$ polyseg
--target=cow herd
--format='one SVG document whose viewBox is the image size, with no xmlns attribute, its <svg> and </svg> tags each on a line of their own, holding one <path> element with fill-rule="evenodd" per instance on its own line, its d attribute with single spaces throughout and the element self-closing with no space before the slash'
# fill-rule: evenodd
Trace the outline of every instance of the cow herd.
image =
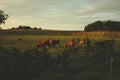
<svg viewBox="0 0 120 80">
<path fill-rule="evenodd" d="M 70 47 L 77 48 L 80 46 L 85 46 L 87 43 L 88 47 L 90 44 L 90 40 L 88 38 L 84 39 L 80 39 L 76 38 L 78 39 L 73 39 L 65 42 L 63 47 L 66 48 Z M 47 40 L 43 39 L 45 40 L 40 40 L 36 45 L 37 48 L 48 48 L 52 47 L 56 48 L 60 48 L 60 40 Z"/>
<path fill-rule="evenodd" d="M 84 38 L 86 39 L 73 39 L 65 42 L 63 48 L 73 47 L 74 48 L 78 48 L 79 46 L 83 46 L 87 48 L 91 48 L 91 47 L 95 49 L 106 48 L 104 47 L 109 47 L 113 48 L 115 40 L 114 39 L 108 40 L 99 41 L 92 44 L 94 45 L 91 45 L 91 40 L 90 42 L 89 38 Z M 60 48 L 60 40 L 41 40 L 37 43 L 36 47 L 39 48 L 50 48 L 52 47 L 56 48 Z"/>
</svg>

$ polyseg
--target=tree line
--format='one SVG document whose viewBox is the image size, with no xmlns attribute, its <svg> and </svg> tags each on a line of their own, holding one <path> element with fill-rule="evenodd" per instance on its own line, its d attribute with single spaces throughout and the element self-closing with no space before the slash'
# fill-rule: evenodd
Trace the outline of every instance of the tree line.
<svg viewBox="0 0 120 80">
<path fill-rule="evenodd" d="M 110 20 L 106 21 L 97 21 L 93 23 L 89 24 L 86 26 L 85 25 L 84 31 L 120 31 L 120 21 L 115 21 Z"/>
<path fill-rule="evenodd" d="M 16 27 L 10 28 L 13 29 L 20 29 L 31 30 L 31 29 L 38 30 L 42 30 L 41 26 L 40 28 L 35 27 L 33 28 L 30 26 L 21 25 L 19 26 L 15 28 Z"/>
</svg>

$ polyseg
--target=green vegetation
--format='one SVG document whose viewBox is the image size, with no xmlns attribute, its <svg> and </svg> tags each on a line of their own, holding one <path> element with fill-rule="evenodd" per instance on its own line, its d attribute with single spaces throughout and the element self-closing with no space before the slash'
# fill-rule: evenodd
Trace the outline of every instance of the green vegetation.
<svg viewBox="0 0 120 80">
<path fill-rule="evenodd" d="M 100 54 L 104 54 L 106 52 L 99 52 L 100 55 L 94 55 L 93 53 L 89 52 L 85 60 L 84 58 L 84 50 L 80 48 L 75 49 L 73 48 L 68 48 L 64 50 L 60 53 L 56 52 L 56 54 L 52 54 L 46 49 L 38 49 L 32 48 L 34 49 L 28 49 L 24 51 L 14 47 L 8 49 L 3 47 L 0 47 L 0 74 L 0 79 L 3 80 L 9 80 L 7 79 L 18 80 L 50 80 L 48 79 L 57 80 L 62 80 L 60 79 L 67 80 L 94 80 L 109 80 L 113 77 L 111 77 L 111 72 L 110 68 L 111 68 L 110 64 L 110 60 L 109 57 L 106 57 Z M 114 53 L 114 64 L 113 71 L 114 71 L 112 75 L 115 80 L 119 80 L 120 78 L 119 76 L 120 72 L 119 65 L 120 55 L 119 55 L 120 53 Z M 108 63 L 105 61 L 108 60 Z M 112 51 L 108 51 L 109 53 Z M 59 51 L 58 49 L 57 51 Z M 82 50 L 83 52 L 81 52 Z M 52 56 L 53 55 L 55 56 Z"/>
<path fill-rule="evenodd" d="M 119 74 L 120 76 L 120 62 L 119 64 L 120 58 L 120 49 L 119 51 L 120 45 L 120 41 L 119 36 L 120 38 L 120 33 L 118 32 L 89 32 L 67 31 L 52 31 L 46 30 L 48 31 L 42 30 L 5 30 L 0 32 L 0 80 L 113 80 L 118 80 L 120 79 Z M 92 48 L 88 49 L 85 47 L 80 46 L 77 48 L 68 48 L 64 49 L 63 47 L 66 41 L 72 40 L 74 38 L 78 38 L 82 39 L 87 37 L 90 39 L 92 46 L 95 42 L 108 39 L 115 39 L 116 43 L 115 44 L 114 49 L 108 47 L 95 52 L 91 49 Z M 53 48 L 48 48 L 50 49 L 44 48 L 43 49 L 39 48 L 37 50 L 36 46 L 37 42 L 43 39 L 59 39 L 60 41 L 60 47 L 59 49 Z M 114 60 L 112 67 L 113 71 L 111 74 L 111 58 L 112 56 Z"/>
</svg>

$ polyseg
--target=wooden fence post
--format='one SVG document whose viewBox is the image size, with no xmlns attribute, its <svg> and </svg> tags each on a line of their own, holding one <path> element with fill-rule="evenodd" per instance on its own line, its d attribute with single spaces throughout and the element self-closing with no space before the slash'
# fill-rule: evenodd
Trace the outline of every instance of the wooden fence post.
<svg viewBox="0 0 120 80">
<path fill-rule="evenodd" d="M 114 76 L 113 71 L 113 62 L 114 60 L 112 56 L 111 58 L 111 66 L 110 64 L 111 71 L 110 69 L 111 75 L 111 80 L 113 80 L 113 74 Z"/>
</svg>

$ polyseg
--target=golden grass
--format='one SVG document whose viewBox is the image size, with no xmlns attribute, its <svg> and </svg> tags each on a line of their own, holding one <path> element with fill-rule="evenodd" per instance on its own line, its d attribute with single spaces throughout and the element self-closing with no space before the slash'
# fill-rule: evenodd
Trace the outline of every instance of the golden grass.
<svg viewBox="0 0 120 80">
<path fill-rule="evenodd" d="M 120 32 L 70 32 L 71 36 L 69 35 L 70 36 L 60 35 L 44 35 L 46 34 L 42 35 L 41 34 L 37 35 L 25 35 L 15 34 L 17 35 L 13 34 L 9 35 L 10 34 L 4 35 L 0 34 L 0 46 L 15 46 L 22 47 L 22 48 L 30 46 L 31 47 L 35 47 L 35 46 L 39 40 L 48 39 L 59 39 L 60 41 L 60 45 L 62 46 L 64 45 L 66 41 L 72 40 L 74 38 L 79 38 L 81 39 L 86 38 L 88 37 L 92 43 L 92 44 L 97 41 L 105 40 L 110 39 L 115 39 L 116 41 L 116 45 L 118 45 L 119 47 L 120 43 Z"/>
</svg>

